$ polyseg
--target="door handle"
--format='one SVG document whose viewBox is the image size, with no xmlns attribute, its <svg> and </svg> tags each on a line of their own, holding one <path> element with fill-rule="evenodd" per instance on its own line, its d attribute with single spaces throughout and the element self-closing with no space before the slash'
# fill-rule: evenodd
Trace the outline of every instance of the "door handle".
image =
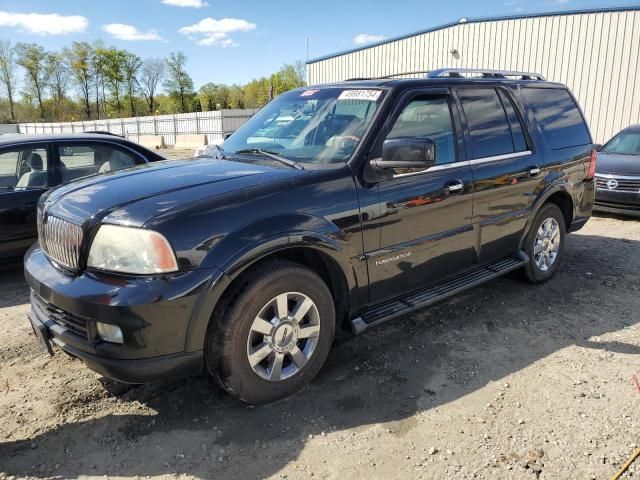
<svg viewBox="0 0 640 480">
<path fill-rule="evenodd" d="M 529 175 L 532 176 L 537 176 L 539 173 L 540 175 L 541 170 L 539 166 L 531 166 L 527 169 L 529 170 Z"/>
<path fill-rule="evenodd" d="M 463 192 L 464 188 L 464 183 L 460 180 L 453 180 L 455 181 L 448 182 L 445 186 L 445 192 L 449 193 L 450 194 L 455 194 Z"/>
</svg>

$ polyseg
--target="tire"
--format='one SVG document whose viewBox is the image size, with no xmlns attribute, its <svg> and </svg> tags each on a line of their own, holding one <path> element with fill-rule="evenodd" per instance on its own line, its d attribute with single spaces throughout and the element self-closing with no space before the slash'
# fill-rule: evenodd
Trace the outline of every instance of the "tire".
<svg viewBox="0 0 640 480">
<path fill-rule="evenodd" d="M 552 203 L 548 203 L 538 211 L 527 234 L 523 247 L 529 258 L 523 270 L 525 279 L 529 282 L 535 284 L 546 282 L 555 274 L 563 257 L 566 232 L 566 224 L 564 216 L 559 207 Z"/>
<path fill-rule="evenodd" d="M 205 362 L 208 372 L 213 375 L 227 392 L 243 401 L 253 404 L 265 404 L 287 397 L 301 389 L 315 377 L 327 358 L 335 334 L 335 306 L 329 289 L 320 277 L 310 269 L 290 261 L 274 261 L 258 267 L 244 276 L 232 295 L 228 295 L 210 322 L 205 343 Z M 286 307 L 286 315 L 281 314 Z M 258 320 L 259 315 L 265 322 Z"/>
</svg>

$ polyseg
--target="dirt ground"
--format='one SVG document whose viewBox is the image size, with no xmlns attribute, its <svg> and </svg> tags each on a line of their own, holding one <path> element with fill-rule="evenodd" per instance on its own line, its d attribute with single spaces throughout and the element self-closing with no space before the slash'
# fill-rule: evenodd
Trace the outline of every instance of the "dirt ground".
<svg viewBox="0 0 640 480">
<path fill-rule="evenodd" d="M 0 478 L 95 478 L 318 479 L 609 479 L 640 444 L 640 393 L 631 381 L 634 372 L 640 380 L 640 223 L 636 220 L 595 216 L 584 229 L 568 238 L 566 256 L 556 278 L 541 287 L 521 283 L 512 275 L 474 289 L 424 311 L 371 330 L 358 337 L 343 335 L 335 341 L 330 359 L 314 382 L 294 397 L 265 407 L 251 408 L 225 394 L 209 379 L 200 377 L 142 386 L 127 386 L 102 379 L 78 362 L 60 353 L 51 358 L 42 353 L 27 321 L 28 293 L 19 265 L 1 270 L 0 287 Z M 640 477 L 640 459 L 623 478 Z"/>
</svg>

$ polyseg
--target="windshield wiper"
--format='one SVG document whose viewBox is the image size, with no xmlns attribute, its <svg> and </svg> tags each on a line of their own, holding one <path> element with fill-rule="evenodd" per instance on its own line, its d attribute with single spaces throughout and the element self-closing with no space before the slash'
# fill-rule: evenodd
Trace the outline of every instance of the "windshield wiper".
<svg viewBox="0 0 640 480">
<path fill-rule="evenodd" d="M 299 163 L 293 160 L 284 157 L 274 152 L 273 152 L 259 148 L 249 148 L 247 149 L 236 150 L 235 154 L 257 154 L 268 157 L 281 163 L 293 168 L 304 170 L 304 167 Z"/>
</svg>

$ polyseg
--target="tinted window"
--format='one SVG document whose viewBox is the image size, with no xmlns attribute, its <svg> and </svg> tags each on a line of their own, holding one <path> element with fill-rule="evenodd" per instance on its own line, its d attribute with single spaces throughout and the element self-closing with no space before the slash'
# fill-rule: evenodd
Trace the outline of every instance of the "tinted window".
<svg viewBox="0 0 640 480">
<path fill-rule="evenodd" d="M 436 146 L 436 165 L 450 163 L 456 161 L 456 155 L 455 151 L 456 145 L 448 99 L 443 97 L 433 98 L 417 97 L 409 102 L 398 117 L 386 138 L 409 137 L 427 138 L 433 140 Z"/>
<path fill-rule="evenodd" d="M 16 189 L 45 188 L 53 186 L 48 169 L 48 158 L 46 148 L 38 146 L 22 146 L 3 150 L 0 154 L 0 188 L 5 189 Z"/>
<path fill-rule="evenodd" d="M 86 176 L 98 173 L 105 173 L 126 168 L 132 167 L 140 162 L 135 154 L 124 149 L 109 144 L 65 143 L 57 146 L 61 162 L 62 180 L 67 181 Z"/>
<path fill-rule="evenodd" d="M 527 88 L 522 88 L 523 97 L 530 107 L 551 148 L 559 149 L 591 143 L 589 132 L 580 111 L 568 91 L 561 89 Z"/>
<path fill-rule="evenodd" d="M 526 151 L 528 147 L 526 141 L 523 128 L 519 117 L 511 100 L 502 90 L 498 89 L 498 93 L 504 107 L 509 123 L 511 131 L 514 150 L 516 152 Z"/>
<path fill-rule="evenodd" d="M 489 88 L 481 88 L 477 89 L 459 89 L 459 96 L 471 135 L 473 158 L 481 158 L 513 153 L 514 149 L 510 125 L 501 102 L 495 89 Z"/>
</svg>

